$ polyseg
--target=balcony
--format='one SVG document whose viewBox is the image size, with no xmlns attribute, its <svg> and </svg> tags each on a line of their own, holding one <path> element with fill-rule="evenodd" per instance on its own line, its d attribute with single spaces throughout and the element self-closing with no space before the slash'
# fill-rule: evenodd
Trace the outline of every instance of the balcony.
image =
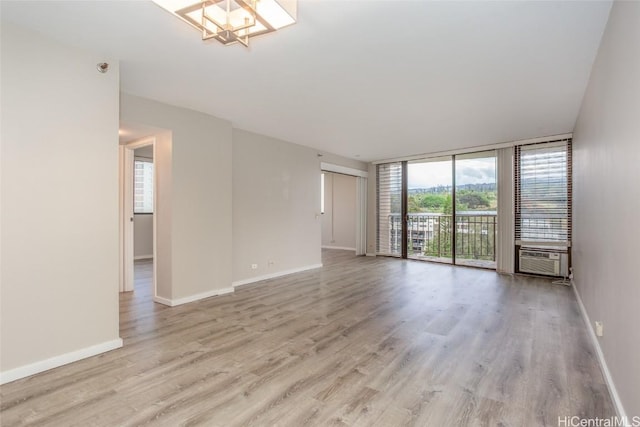
<svg viewBox="0 0 640 427">
<path fill-rule="evenodd" d="M 457 213 L 455 222 L 456 232 L 456 264 L 486 268 L 495 268 L 496 227 L 497 219 L 495 212 L 482 212 L 467 211 Z M 452 263 L 452 215 L 428 213 L 409 213 L 407 227 L 408 249 L 408 257 L 415 259 Z M 399 214 L 392 214 L 388 216 L 389 236 L 389 247 L 392 253 L 400 253 L 402 237 L 401 219 Z"/>
</svg>

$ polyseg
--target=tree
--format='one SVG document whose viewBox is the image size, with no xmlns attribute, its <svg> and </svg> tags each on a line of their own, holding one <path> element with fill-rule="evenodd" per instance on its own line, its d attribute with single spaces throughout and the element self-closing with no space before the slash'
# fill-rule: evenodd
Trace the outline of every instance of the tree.
<svg viewBox="0 0 640 427">
<path fill-rule="evenodd" d="M 419 196 L 415 195 L 410 195 L 408 198 L 407 202 L 408 206 L 407 206 L 409 214 L 410 213 L 418 213 L 422 211 L 420 204 Z"/>
<path fill-rule="evenodd" d="M 445 200 L 445 202 L 443 208 L 443 213 L 446 215 L 452 215 L 453 211 L 453 207 L 452 198 L 451 194 L 447 194 Z"/>
<path fill-rule="evenodd" d="M 421 199 L 420 206 L 431 212 L 441 212 L 445 204 L 446 198 L 445 194 L 424 194 Z"/>
<path fill-rule="evenodd" d="M 459 195 L 458 200 L 459 204 L 466 204 L 469 209 L 487 208 L 491 205 L 489 199 L 486 194 L 472 191 L 473 192 L 466 192 Z"/>
</svg>

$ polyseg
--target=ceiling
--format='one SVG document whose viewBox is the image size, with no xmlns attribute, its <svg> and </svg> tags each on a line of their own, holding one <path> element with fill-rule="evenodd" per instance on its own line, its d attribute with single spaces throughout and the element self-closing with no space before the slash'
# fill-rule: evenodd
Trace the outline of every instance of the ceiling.
<svg viewBox="0 0 640 427">
<path fill-rule="evenodd" d="M 149 1 L 124 1 L 14 2 L 1 1 L 2 19 L 36 30 L 52 38 L 120 61 L 121 90 L 125 92 L 208 113 L 232 121 L 233 126 L 345 156 L 367 161 L 476 146 L 563 133 L 572 132 L 590 72 L 608 16 L 611 1 L 523 1 L 481 2 L 374 0 L 299 0 L 297 25 L 252 40 L 249 50 L 239 45 L 225 47 L 215 42 L 201 42 L 198 32 Z"/>
</svg>

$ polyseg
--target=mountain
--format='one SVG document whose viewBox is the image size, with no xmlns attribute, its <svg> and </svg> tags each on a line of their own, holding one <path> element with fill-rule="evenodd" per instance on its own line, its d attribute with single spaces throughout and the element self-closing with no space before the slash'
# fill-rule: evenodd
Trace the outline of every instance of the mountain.
<svg viewBox="0 0 640 427">
<path fill-rule="evenodd" d="M 467 190 L 481 192 L 489 192 L 496 191 L 496 183 L 481 183 L 479 184 L 469 184 L 457 185 L 456 188 L 457 191 L 463 190 Z M 423 188 L 418 188 L 408 189 L 408 194 L 447 193 L 451 192 L 451 186 L 435 186 L 437 187 Z"/>
</svg>

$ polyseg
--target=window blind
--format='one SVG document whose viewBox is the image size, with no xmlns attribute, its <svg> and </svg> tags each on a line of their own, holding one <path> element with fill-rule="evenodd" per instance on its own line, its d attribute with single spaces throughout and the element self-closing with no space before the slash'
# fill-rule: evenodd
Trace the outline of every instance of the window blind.
<svg viewBox="0 0 640 427">
<path fill-rule="evenodd" d="M 153 213 L 153 163 L 149 161 L 139 160 L 134 160 L 134 213 Z"/>
<path fill-rule="evenodd" d="M 402 223 L 401 218 L 402 206 L 402 165 L 399 161 L 394 163 L 378 164 L 376 177 L 377 199 L 377 233 L 376 252 L 381 255 L 401 256 L 402 236 Z"/>
<path fill-rule="evenodd" d="M 519 146 L 515 147 L 515 233 L 516 245 L 525 246 L 564 246 L 569 247 L 571 243 L 571 138 L 552 142 Z"/>
</svg>

